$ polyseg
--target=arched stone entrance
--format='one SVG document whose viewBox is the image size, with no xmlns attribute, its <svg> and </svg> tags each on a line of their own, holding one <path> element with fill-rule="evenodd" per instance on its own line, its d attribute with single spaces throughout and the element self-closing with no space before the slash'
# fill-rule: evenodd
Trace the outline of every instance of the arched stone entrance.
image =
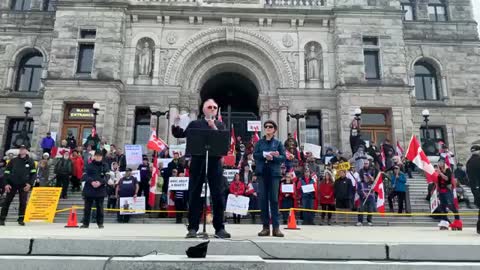
<svg viewBox="0 0 480 270">
<path fill-rule="evenodd" d="M 250 79 L 239 73 L 231 72 L 223 72 L 215 75 L 208 79 L 200 90 L 201 105 L 206 99 L 212 98 L 219 104 L 224 122 L 228 123 L 229 120 L 234 127 L 236 135 L 248 140 L 252 134 L 247 131 L 247 120 L 259 120 L 259 111 L 258 102 L 259 94 L 255 85 Z M 228 111 L 230 111 L 230 119 L 228 119 L 229 116 Z"/>
</svg>

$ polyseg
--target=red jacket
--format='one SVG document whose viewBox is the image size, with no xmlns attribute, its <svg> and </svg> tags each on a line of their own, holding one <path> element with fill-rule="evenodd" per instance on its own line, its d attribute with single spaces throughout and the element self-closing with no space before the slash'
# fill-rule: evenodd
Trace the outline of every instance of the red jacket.
<svg viewBox="0 0 480 270">
<path fill-rule="evenodd" d="M 73 167 L 73 173 L 72 175 L 79 179 L 82 179 L 83 173 L 84 163 L 83 158 L 79 156 L 75 157 L 72 156 L 71 159 Z"/>
<path fill-rule="evenodd" d="M 234 195 L 241 195 L 243 196 L 245 192 L 245 184 L 243 182 L 239 181 L 232 181 L 232 183 L 230 185 L 230 193 Z"/>
<path fill-rule="evenodd" d="M 320 204 L 335 204 L 334 191 L 334 183 L 327 184 L 326 181 L 322 181 L 321 180 L 319 189 L 320 199 Z M 326 197 L 329 196 L 328 198 Z"/>
</svg>

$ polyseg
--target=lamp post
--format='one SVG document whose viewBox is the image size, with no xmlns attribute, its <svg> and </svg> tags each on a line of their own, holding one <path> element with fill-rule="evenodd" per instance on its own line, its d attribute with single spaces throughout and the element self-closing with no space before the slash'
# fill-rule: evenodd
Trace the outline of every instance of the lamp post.
<svg viewBox="0 0 480 270">
<path fill-rule="evenodd" d="M 33 107 L 31 102 L 28 101 L 24 103 L 25 115 L 22 128 L 21 133 L 17 135 L 14 142 L 14 146 L 18 148 L 22 145 L 25 145 L 27 149 L 30 149 L 31 144 L 30 143 L 30 139 L 28 136 L 27 125 L 28 117 L 32 108 Z"/>
<path fill-rule="evenodd" d="M 94 111 L 93 113 L 94 117 L 93 128 L 96 129 L 96 124 L 98 112 L 100 109 L 100 104 L 96 102 L 95 102 L 92 107 Z"/>
<path fill-rule="evenodd" d="M 423 115 L 425 125 L 424 134 L 424 150 L 430 151 L 427 149 L 430 145 L 429 144 L 430 135 L 429 137 L 428 125 L 429 119 L 430 114 L 428 109 L 424 109 L 422 112 L 422 117 Z"/>
<path fill-rule="evenodd" d="M 156 132 L 158 138 L 159 126 L 159 119 L 160 117 L 165 115 L 168 119 L 169 115 L 169 111 L 168 110 L 164 112 L 159 111 L 153 112 L 151 114 L 156 116 L 157 117 L 156 124 Z"/>
<path fill-rule="evenodd" d="M 287 124 L 290 120 L 290 118 L 292 118 L 296 120 L 296 124 L 297 138 L 297 142 L 299 148 L 300 146 L 300 142 L 299 125 L 299 120 L 303 118 L 305 118 L 305 114 L 298 114 L 287 113 Z"/>
</svg>

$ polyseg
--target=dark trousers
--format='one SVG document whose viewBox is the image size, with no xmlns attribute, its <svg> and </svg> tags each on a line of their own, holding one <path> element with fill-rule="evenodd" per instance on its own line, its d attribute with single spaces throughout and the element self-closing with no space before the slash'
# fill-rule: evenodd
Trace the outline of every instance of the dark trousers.
<svg viewBox="0 0 480 270">
<path fill-rule="evenodd" d="M 28 193 L 23 190 L 25 186 L 25 184 L 21 184 L 23 185 L 11 185 L 11 189 L 9 193 L 7 193 L 4 203 L 4 204 L 1 210 L 0 219 L 1 220 L 5 221 L 6 218 L 8 214 L 9 208 L 9 207 L 15 196 L 18 191 L 19 197 L 18 222 L 19 221 L 23 221 L 25 213 L 27 202 Z"/>
<path fill-rule="evenodd" d="M 242 215 L 234 214 L 233 213 L 234 224 L 240 224 L 241 216 Z"/>
<path fill-rule="evenodd" d="M 81 184 L 80 179 L 75 176 L 72 175 L 72 176 L 70 180 L 72 184 L 72 192 L 75 191 L 80 191 L 81 187 Z"/>
<path fill-rule="evenodd" d="M 280 181 L 280 177 L 271 177 L 268 172 L 265 176 L 265 172 L 270 170 L 264 170 L 264 175 L 258 177 L 259 197 L 259 204 L 260 206 L 262 223 L 264 227 L 269 227 L 271 217 L 273 229 L 279 229 L 279 220 L 278 197 L 279 187 Z"/>
<path fill-rule="evenodd" d="M 312 209 L 313 211 L 313 205 L 314 199 L 312 196 L 303 194 L 305 195 L 302 196 L 302 207 L 305 209 Z M 304 211 L 303 214 L 303 219 L 304 223 L 303 224 L 309 225 L 313 225 L 314 223 L 314 212 L 306 211 Z"/>
<path fill-rule="evenodd" d="M 95 201 L 96 213 L 96 220 L 97 224 L 102 225 L 104 220 L 104 197 L 94 198 L 90 197 L 86 197 L 85 200 L 85 206 L 84 211 L 83 224 L 87 226 L 90 224 L 90 219 L 92 207 L 92 206 Z"/>
<path fill-rule="evenodd" d="M 187 209 L 187 207 L 186 202 L 184 198 L 176 198 L 174 202 L 175 204 L 175 210 L 178 211 L 186 211 Z M 184 214 L 185 213 L 180 212 L 179 214 L 177 211 L 176 216 L 176 223 L 181 225 Z"/>
<path fill-rule="evenodd" d="M 117 204 L 117 198 L 111 197 L 109 199 L 108 197 L 107 205 L 107 209 L 111 209 L 116 208 Z"/>
<path fill-rule="evenodd" d="M 292 194 L 288 197 L 284 197 L 282 200 L 281 208 L 284 209 L 288 209 L 293 208 L 294 204 L 293 194 Z M 283 211 L 282 214 L 283 222 L 286 223 L 287 223 L 289 214 L 289 211 Z"/>
<path fill-rule="evenodd" d="M 56 187 L 62 187 L 61 198 L 66 198 L 69 184 L 69 175 L 62 175 L 58 174 L 57 176 L 56 174 Z"/>
<path fill-rule="evenodd" d="M 362 198 L 362 203 L 358 210 L 358 212 L 366 212 L 370 213 L 375 212 L 375 208 L 376 204 L 375 200 L 367 199 L 363 205 L 363 200 Z M 363 214 L 359 214 L 358 217 L 358 222 L 362 223 L 364 219 L 364 215 Z M 367 222 L 372 222 L 372 215 L 368 214 L 367 217 Z"/>
<path fill-rule="evenodd" d="M 146 210 L 150 210 L 150 205 L 148 204 L 149 198 L 149 191 L 150 187 L 148 181 L 147 182 L 143 181 L 140 182 L 139 190 L 137 195 L 138 197 L 142 196 L 142 192 L 145 199 L 145 208 Z"/>
<path fill-rule="evenodd" d="M 398 199 L 398 213 L 403 213 L 404 207 L 405 204 L 405 210 L 406 208 L 406 192 L 394 191 L 389 194 L 388 199 L 389 206 L 390 212 L 394 212 L 393 203 L 394 198 L 397 197 Z"/>
<path fill-rule="evenodd" d="M 42 148 L 44 154 L 45 153 L 49 153 L 47 154 L 51 155 L 51 149 L 49 148 Z M 55 157 L 50 157 L 53 158 Z"/>
<path fill-rule="evenodd" d="M 335 211 L 335 204 L 321 204 L 321 209 L 324 211 Z M 322 220 L 324 219 L 326 215 L 328 216 L 328 220 L 331 220 L 332 217 L 332 213 L 328 213 L 322 212 L 321 215 Z"/>
<path fill-rule="evenodd" d="M 205 159 L 197 156 L 193 156 L 191 161 L 189 185 L 189 208 L 188 217 L 189 221 L 188 230 L 194 230 L 198 232 L 201 212 L 204 206 L 202 198 L 200 197 L 206 173 L 207 172 L 209 188 L 211 196 L 213 212 L 213 225 L 216 231 L 224 229 L 224 223 L 223 225 L 224 217 L 225 204 L 224 195 L 224 185 L 222 177 L 222 168 L 218 158 L 209 157 L 208 171 L 205 168 Z"/>
<path fill-rule="evenodd" d="M 459 220 L 460 218 L 458 214 L 458 210 L 455 206 L 453 202 L 453 195 L 452 191 L 448 191 L 448 192 L 439 193 L 439 197 L 440 203 L 439 207 L 440 213 L 448 213 L 447 208 L 451 210 L 455 215 L 454 216 L 456 220 Z M 440 216 L 441 221 L 442 220 L 449 221 L 447 215 Z"/>
</svg>

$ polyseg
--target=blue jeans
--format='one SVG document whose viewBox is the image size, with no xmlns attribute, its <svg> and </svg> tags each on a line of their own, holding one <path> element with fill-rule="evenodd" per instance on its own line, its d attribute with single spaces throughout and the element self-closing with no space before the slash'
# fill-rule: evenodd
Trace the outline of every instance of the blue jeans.
<svg viewBox="0 0 480 270">
<path fill-rule="evenodd" d="M 452 191 L 447 191 L 449 192 L 439 193 L 439 198 L 440 202 L 439 209 L 441 213 L 448 213 L 447 208 L 451 210 L 455 215 L 455 219 L 459 221 L 460 218 L 458 214 L 458 210 L 455 206 L 453 202 L 453 195 Z M 447 215 L 440 216 L 441 221 L 442 220 L 449 221 Z"/>
<path fill-rule="evenodd" d="M 270 216 L 271 214 L 272 225 L 273 229 L 279 229 L 279 218 L 278 199 L 279 185 L 280 181 L 280 177 L 272 177 L 267 174 L 267 176 L 258 176 L 259 198 L 259 204 L 261 212 L 261 217 L 263 225 L 265 228 L 269 227 L 270 221 Z"/>
<path fill-rule="evenodd" d="M 369 212 L 367 213 L 375 212 L 376 202 L 373 200 L 367 200 L 364 205 L 360 205 L 358 212 Z M 364 218 L 363 214 L 359 214 L 358 217 L 358 222 L 362 223 Z M 372 222 L 372 215 L 367 215 L 367 222 Z M 362 202 L 363 204 L 363 199 Z"/>
<path fill-rule="evenodd" d="M 312 196 L 308 195 L 303 195 L 302 198 L 302 207 L 305 209 L 313 209 L 313 202 L 314 200 Z M 306 210 L 303 214 L 304 224 L 313 224 L 314 218 L 314 212 L 306 212 Z"/>
</svg>

